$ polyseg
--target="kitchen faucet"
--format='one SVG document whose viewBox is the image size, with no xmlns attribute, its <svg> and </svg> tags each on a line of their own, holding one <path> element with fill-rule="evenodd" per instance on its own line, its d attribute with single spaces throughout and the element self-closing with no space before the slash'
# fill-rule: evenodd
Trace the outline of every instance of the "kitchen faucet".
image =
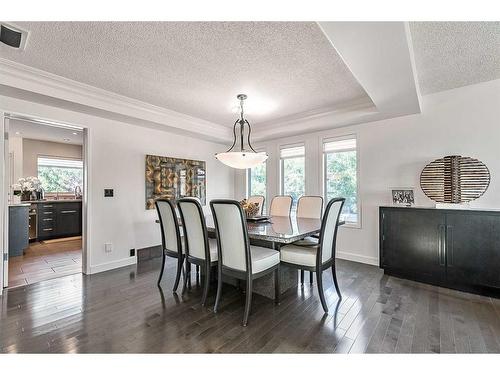
<svg viewBox="0 0 500 375">
<path fill-rule="evenodd" d="M 78 199 L 82 197 L 82 190 L 80 186 L 76 186 L 75 189 L 75 199 Z"/>
</svg>

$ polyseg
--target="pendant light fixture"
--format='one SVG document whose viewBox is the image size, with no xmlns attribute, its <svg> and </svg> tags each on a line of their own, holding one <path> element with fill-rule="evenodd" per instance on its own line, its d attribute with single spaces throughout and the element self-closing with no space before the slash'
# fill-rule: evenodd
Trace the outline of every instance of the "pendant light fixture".
<svg viewBox="0 0 500 375">
<path fill-rule="evenodd" d="M 248 121 L 244 117 L 243 105 L 248 96 L 244 94 L 238 94 L 237 98 L 240 102 L 240 118 L 235 121 L 233 128 L 234 141 L 231 147 L 225 152 L 216 154 L 215 157 L 224 164 L 237 169 L 245 169 L 254 167 L 266 161 L 268 157 L 267 153 L 263 152 L 256 152 L 251 145 L 250 141 L 251 127 Z M 239 123 L 240 145 L 240 150 L 234 150 L 237 142 L 237 126 Z M 247 142 L 249 149 L 245 149 L 244 143 L 245 123 L 248 127 Z"/>
</svg>

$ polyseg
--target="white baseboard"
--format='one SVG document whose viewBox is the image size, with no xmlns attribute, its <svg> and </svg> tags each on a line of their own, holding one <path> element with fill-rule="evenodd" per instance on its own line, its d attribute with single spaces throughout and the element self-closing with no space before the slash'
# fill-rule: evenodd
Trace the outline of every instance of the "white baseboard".
<svg viewBox="0 0 500 375">
<path fill-rule="evenodd" d="M 355 254 L 354 253 L 342 252 L 337 251 L 336 254 L 336 258 L 367 264 L 372 265 L 378 266 L 379 262 L 378 258 L 361 255 Z"/>
<path fill-rule="evenodd" d="M 131 257 L 127 258 L 121 259 L 118 260 L 100 264 L 98 265 L 91 265 L 90 268 L 90 274 L 93 274 L 102 272 L 110 270 L 127 266 L 132 265 L 137 263 L 137 258 L 135 257 Z"/>
<path fill-rule="evenodd" d="M 97 265 L 91 265 L 90 270 L 90 274 L 94 274 L 114 269 L 136 264 L 138 258 L 134 257 L 131 257 L 118 260 Z M 337 258 L 361 263 L 378 266 L 379 263 L 377 258 L 345 252 L 341 252 L 337 251 L 336 256 Z"/>
</svg>

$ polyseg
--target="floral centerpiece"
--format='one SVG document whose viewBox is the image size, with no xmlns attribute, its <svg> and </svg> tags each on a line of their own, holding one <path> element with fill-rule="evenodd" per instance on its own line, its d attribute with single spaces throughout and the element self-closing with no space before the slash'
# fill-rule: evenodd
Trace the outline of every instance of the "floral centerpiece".
<svg viewBox="0 0 500 375">
<path fill-rule="evenodd" d="M 257 203 L 249 202 L 245 199 L 243 199 L 240 203 L 247 217 L 248 218 L 252 218 L 256 216 L 258 214 L 259 210 L 259 204 Z"/>
<path fill-rule="evenodd" d="M 38 190 L 41 186 L 40 180 L 36 177 L 31 176 L 24 178 L 20 178 L 17 183 L 12 185 L 12 190 L 21 190 L 21 200 L 24 201 L 30 200 L 33 192 Z"/>
</svg>

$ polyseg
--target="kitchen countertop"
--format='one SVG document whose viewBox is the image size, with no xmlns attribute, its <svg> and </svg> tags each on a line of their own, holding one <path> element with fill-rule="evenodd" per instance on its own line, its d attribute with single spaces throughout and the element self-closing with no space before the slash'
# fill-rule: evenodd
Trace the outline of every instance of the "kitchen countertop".
<svg viewBox="0 0 500 375">
<path fill-rule="evenodd" d="M 12 207 L 24 207 L 32 205 L 29 203 L 22 202 L 24 203 L 12 203 L 7 206 Z"/>
<path fill-rule="evenodd" d="M 40 200 L 24 201 L 21 203 L 29 203 L 27 204 L 36 203 L 58 203 L 77 202 L 82 202 L 82 199 L 43 199 L 45 200 Z"/>
</svg>

